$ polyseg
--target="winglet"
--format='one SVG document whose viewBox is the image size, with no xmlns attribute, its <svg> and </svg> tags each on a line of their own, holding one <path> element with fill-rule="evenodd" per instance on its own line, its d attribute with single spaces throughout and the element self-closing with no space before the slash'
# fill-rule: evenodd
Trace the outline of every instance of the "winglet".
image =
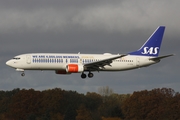
<svg viewBox="0 0 180 120">
<path fill-rule="evenodd" d="M 131 55 L 135 55 L 148 56 L 157 57 L 159 54 L 160 49 L 164 33 L 165 29 L 165 26 L 159 26 L 154 32 L 148 39 L 140 49 L 136 51 L 129 53 Z"/>
</svg>

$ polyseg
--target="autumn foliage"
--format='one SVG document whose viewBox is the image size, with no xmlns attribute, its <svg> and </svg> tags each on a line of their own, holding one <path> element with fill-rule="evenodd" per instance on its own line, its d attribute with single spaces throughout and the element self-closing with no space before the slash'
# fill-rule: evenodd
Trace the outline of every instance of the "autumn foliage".
<svg viewBox="0 0 180 120">
<path fill-rule="evenodd" d="M 136 120 L 143 119 L 154 119 L 158 120 L 165 119 L 180 119 L 180 94 L 172 89 L 168 88 L 155 89 L 148 91 L 146 90 L 134 92 L 133 94 L 116 94 L 111 92 L 111 94 L 104 94 L 92 93 L 88 92 L 86 95 L 78 93 L 74 91 L 66 91 L 59 88 L 56 88 L 48 90 L 40 91 L 36 91 L 33 89 L 28 90 L 24 89 L 21 90 L 17 88 L 11 91 L 0 91 L 0 120 L 119 120 L 128 119 L 126 120 L 132 119 Z"/>
</svg>

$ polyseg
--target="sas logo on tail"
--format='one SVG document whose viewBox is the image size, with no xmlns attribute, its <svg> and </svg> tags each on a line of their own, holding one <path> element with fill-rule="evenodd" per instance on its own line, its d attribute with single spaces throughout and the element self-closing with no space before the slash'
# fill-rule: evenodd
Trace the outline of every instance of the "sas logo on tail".
<svg viewBox="0 0 180 120">
<path fill-rule="evenodd" d="M 156 48 L 152 47 L 148 48 L 150 47 L 144 47 L 143 49 L 144 51 L 140 53 L 145 54 L 149 54 L 156 55 L 158 52 L 159 47 L 154 47 Z"/>
</svg>

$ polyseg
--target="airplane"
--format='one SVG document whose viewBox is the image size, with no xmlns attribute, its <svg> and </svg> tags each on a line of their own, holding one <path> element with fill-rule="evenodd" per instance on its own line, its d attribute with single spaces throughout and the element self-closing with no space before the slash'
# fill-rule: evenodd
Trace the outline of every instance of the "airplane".
<svg viewBox="0 0 180 120">
<path fill-rule="evenodd" d="M 163 37 L 164 32 L 165 30 L 165 26 L 159 26 L 154 32 L 142 46 L 141 48 L 135 51 L 127 53 L 128 54 L 113 54 L 109 53 L 99 54 L 85 54 L 77 53 L 79 54 L 61 53 L 35 53 L 23 54 L 16 56 L 10 60 L 8 60 L 5 64 L 21 72 L 21 76 L 25 76 L 24 70 L 51 70 L 55 71 L 56 74 L 66 74 L 68 75 L 72 73 L 81 73 L 81 78 L 84 78 L 83 79 L 87 77 L 91 78 L 95 75 L 91 72 L 100 71 L 122 71 L 135 69 L 143 67 L 146 67 L 159 62 L 164 58 L 169 57 L 174 55 L 175 54 L 171 54 L 162 56 L 158 56 L 160 51 L 161 44 Z M 86 76 L 85 72 L 89 72 Z"/>
</svg>

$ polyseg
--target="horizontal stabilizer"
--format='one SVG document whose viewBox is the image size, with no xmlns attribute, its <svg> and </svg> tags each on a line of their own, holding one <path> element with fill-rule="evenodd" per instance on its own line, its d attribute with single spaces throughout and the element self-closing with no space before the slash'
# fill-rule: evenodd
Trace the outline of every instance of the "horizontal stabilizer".
<svg viewBox="0 0 180 120">
<path fill-rule="evenodd" d="M 170 54 L 170 55 L 161 56 L 153 58 L 148 59 L 150 60 L 152 60 L 156 61 L 167 57 L 174 56 L 174 54 Z"/>
</svg>

